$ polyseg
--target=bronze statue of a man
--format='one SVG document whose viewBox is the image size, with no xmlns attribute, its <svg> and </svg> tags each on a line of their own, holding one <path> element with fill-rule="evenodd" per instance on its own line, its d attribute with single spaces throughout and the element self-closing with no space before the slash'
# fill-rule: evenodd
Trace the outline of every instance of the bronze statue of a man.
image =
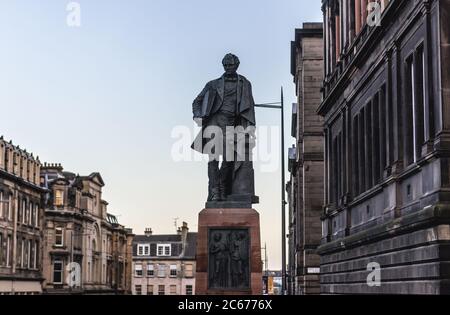
<svg viewBox="0 0 450 315">
<path fill-rule="evenodd" d="M 254 193 L 254 173 L 251 152 L 255 142 L 254 128 L 256 124 L 255 117 L 255 105 L 252 93 L 251 83 L 243 76 L 237 73 L 240 62 L 238 57 L 232 54 L 227 54 L 222 61 L 225 72 L 220 78 L 209 82 L 193 102 L 193 111 L 194 119 L 198 125 L 203 128 L 192 145 L 193 149 L 209 156 L 208 170 L 209 184 L 208 202 L 213 205 L 219 203 L 226 208 L 225 203 L 231 207 L 249 207 L 254 203 L 258 203 L 258 199 Z M 219 169 L 220 159 L 223 163 Z"/>
</svg>

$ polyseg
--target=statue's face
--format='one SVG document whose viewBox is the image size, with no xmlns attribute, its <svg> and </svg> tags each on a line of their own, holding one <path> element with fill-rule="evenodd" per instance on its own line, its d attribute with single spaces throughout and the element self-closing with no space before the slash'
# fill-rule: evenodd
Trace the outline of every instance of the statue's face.
<svg viewBox="0 0 450 315">
<path fill-rule="evenodd" d="M 227 75 L 235 75 L 237 72 L 239 65 L 240 64 L 236 63 L 234 59 L 230 58 L 226 60 L 225 60 L 224 64 L 223 64 L 226 76 Z"/>
</svg>

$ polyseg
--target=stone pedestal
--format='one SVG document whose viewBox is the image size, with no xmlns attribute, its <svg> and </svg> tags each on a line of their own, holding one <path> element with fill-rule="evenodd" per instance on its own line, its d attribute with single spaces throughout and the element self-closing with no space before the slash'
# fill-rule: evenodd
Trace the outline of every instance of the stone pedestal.
<svg viewBox="0 0 450 315">
<path fill-rule="evenodd" d="M 209 208 L 200 212 L 199 217 L 197 245 L 196 295 L 262 295 L 262 269 L 259 213 L 252 209 L 215 209 Z"/>
</svg>

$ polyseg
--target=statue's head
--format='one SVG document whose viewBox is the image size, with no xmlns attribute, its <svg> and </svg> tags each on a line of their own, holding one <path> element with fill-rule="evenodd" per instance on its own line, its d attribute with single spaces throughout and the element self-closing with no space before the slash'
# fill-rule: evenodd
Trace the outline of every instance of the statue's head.
<svg viewBox="0 0 450 315">
<path fill-rule="evenodd" d="M 226 75 L 232 75 L 236 74 L 240 64 L 240 61 L 238 57 L 230 53 L 225 56 L 222 62 Z"/>
<path fill-rule="evenodd" d="M 223 236 L 219 233 L 216 233 L 214 236 L 214 240 L 217 242 L 221 241 L 222 237 Z"/>
</svg>

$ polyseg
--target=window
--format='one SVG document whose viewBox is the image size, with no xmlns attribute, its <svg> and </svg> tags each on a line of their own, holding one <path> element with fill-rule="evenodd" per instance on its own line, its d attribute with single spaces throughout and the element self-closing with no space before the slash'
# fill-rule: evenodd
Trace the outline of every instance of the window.
<svg viewBox="0 0 450 315">
<path fill-rule="evenodd" d="M 372 133 L 372 101 L 366 104 L 366 116 L 365 114 L 366 122 L 365 127 L 366 127 L 365 131 L 366 145 L 366 161 L 365 159 L 366 167 L 366 181 L 365 192 L 373 187 L 373 167 L 372 169 L 373 163 L 373 154 L 371 145 L 373 140 Z"/>
<path fill-rule="evenodd" d="M 21 244 L 21 249 L 20 253 L 21 251 L 20 263 L 20 267 L 22 268 L 24 267 L 25 259 L 25 239 L 22 239 Z"/>
<path fill-rule="evenodd" d="M 18 269 L 20 266 L 20 256 L 21 248 L 20 250 L 21 243 L 18 236 L 16 236 L 16 259 L 15 264 Z M 15 244 L 10 244 L 13 245 Z"/>
<path fill-rule="evenodd" d="M 9 221 L 12 221 L 13 219 L 12 202 L 12 196 L 10 193 L 9 197 L 8 202 L 9 200 L 8 205 L 8 215 Z"/>
<path fill-rule="evenodd" d="M 163 285 L 159 285 L 158 288 L 158 295 L 165 295 L 165 286 Z"/>
<path fill-rule="evenodd" d="M 415 153 L 415 135 L 414 131 L 415 127 L 415 116 L 414 109 L 415 105 L 414 98 L 414 65 L 413 56 L 410 56 L 406 61 L 406 72 L 405 77 L 406 87 L 405 120 L 406 118 L 405 127 L 406 128 L 405 133 L 406 138 L 405 145 L 405 156 L 406 164 L 409 165 L 416 161 L 414 151 Z"/>
<path fill-rule="evenodd" d="M 365 139 L 364 134 L 366 121 L 365 120 L 365 112 L 364 108 L 360 111 L 358 127 L 359 129 L 359 173 L 359 194 L 363 193 L 365 191 L 366 177 L 365 178 L 366 168 L 365 164 L 366 162 Z"/>
<path fill-rule="evenodd" d="M 342 132 L 339 132 L 334 138 L 332 143 L 331 152 L 333 158 L 331 168 L 332 166 L 331 179 L 332 186 L 331 197 L 331 201 L 335 203 L 337 207 L 341 204 L 342 188 L 342 180 L 343 176 L 342 175 L 343 168 L 342 145 Z"/>
<path fill-rule="evenodd" d="M 56 260 L 53 265 L 53 283 L 56 284 L 62 284 L 63 274 L 63 265 L 62 261 Z"/>
<path fill-rule="evenodd" d="M 55 231 L 55 246 L 62 247 L 64 243 L 63 234 L 63 229 L 61 228 L 56 228 Z"/>
<path fill-rule="evenodd" d="M 142 277 L 143 274 L 142 269 L 142 264 L 136 264 L 135 267 L 135 276 L 140 277 Z"/>
<path fill-rule="evenodd" d="M 150 277 L 154 277 L 154 265 L 152 264 L 148 264 L 147 267 L 147 276 Z"/>
<path fill-rule="evenodd" d="M 405 113 L 404 117 L 405 121 L 405 156 L 406 164 L 409 165 L 418 161 L 422 155 L 422 146 L 424 143 L 424 132 L 425 120 L 427 116 L 424 111 L 425 95 L 425 64 L 423 46 L 420 46 L 417 50 L 406 59 L 405 66 L 405 92 L 406 100 L 404 109 Z"/>
<path fill-rule="evenodd" d="M 355 115 L 353 122 L 352 128 L 353 134 L 353 159 L 352 163 L 353 171 L 353 188 L 354 196 L 358 196 L 360 187 L 359 182 L 359 132 L 358 123 L 359 116 Z"/>
<path fill-rule="evenodd" d="M 427 116 L 425 115 L 424 110 L 426 89 L 425 84 L 425 63 L 423 46 L 421 46 L 416 50 L 415 57 L 415 68 L 414 75 L 415 79 L 414 86 L 414 104 L 415 130 L 415 151 L 416 161 L 422 157 L 422 147 L 425 141 L 424 138 L 424 127 L 426 124 L 425 120 Z"/>
<path fill-rule="evenodd" d="M 161 264 L 162 265 L 158 265 L 158 277 L 161 278 L 165 278 L 166 276 L 166 270 L 165 272 L 166 266 Z"/>
<path fill-rule="evenodd" d="M 35 218 L 34 223 L 35 227 L 38 227 L 39 229 L 39 206 L 37 203 L 35 206 L 35 216 L 34 220 Z"/>
<path fill-rule="evenodd" d="M 382 151 L 380 145 L 380 115 L 379 117 L 380 109 L 380 96 L 378 92 L 373 99 L 372 104 L 372 115 L 373 119 L 372 132 L 372 139 L 373 165 L 372 163 L 373 169 L 373 185 L 379 184 L 382 178 L 381 159 L 381 153 Z"/>
<path fill-rule="evenodd" d="M 139 244 L 138 247 L 138 256 L 149 256 L 150 254 L 150 245 L 146 244 Z"/>
<path fill-rule="evenodd" d="M 140 285 L 136 285 L 135 288 L 135 294 L 138 295 L 142 295 L 142 286 Z"/>
<path fill-rule="evenodd" d="M 11 260 L 10 262 L 11 256 L 10 252 L 11 250 L 11 237 L 9 234 L 7 238 L 6 251 L 6 266 L 9 267 L 11 266 Z"/>
<path fill-rule="evenodd" d="M 28 212 L 27 203 L 26 205 L 26 200 L 23 200 L 22 205 L 22 212 L 23 210 L 22 217 L 22 223 L 25 224 L 27 223 Z"/>
<path fill-rule="evenodd" d="M 186 264 L 185 267 L 185 277 L 189 278 L 193 278 L 194 277 L 193 270 L 193 264 Z"/>
<path fill-rule="evenodd" d="M 0 191 L 0 218 L 6 217 L 4 209 L 6 209 L 6 200 L 4 200 L 4 196 L 2 191 Z"/>
<path fill-rule="evenodd" d="M 30 209 L 31 213 L 29 225 L 31 225 L 35 226 L 35 218 L 36 216 L 35 207 L 31 202 L 30 204 Z"/>
<path fill-rule="evenodd" d="M 34 242 L 33 255 L 33 269 L 37 269 L 37 263 L 38 247 L 38 242 L 36 241 Z"/>
<path fill-rule="evenodd" d="M 0 231 L 0 266 L 3 266 L 4 264 L 3 257 L 4 259 L 3 254 L 3 236 Z"/>
<path fill-rule="evenodd" d="M 177 275 L 177 265 L 170 265 L 170 277 L 176 277 Z"/>
<path fill-rule="evenodd" d="M 30 202 L 29 205 L 28 217 L 27 224 L 31 226 L 32 225 L 34 224 L 34 218 L 35 214 L 34 211 L 34 207 L 33 203 Z"/>
<path fill-rule="evenodd" d="M 186 295 L 193 295 L 193 286 L 191 285 L 186 285 Z"/>
<path fill-rule="evenodd" d="M 171 256 L 171 245 L 163 244 L 158 244 L 157 249 L 157 256 Z"/>
<path fill-rule="evenodd" d="M 30 240 L 28 240 L 27 251 L 27 268 L 31 269 L 32 267 L 32 241 Z"/>
<path fill-rule="evenodd" d="M 175 285 L 170 285 L 170 295 L 176 295 L 177 293 L 177 286 Z"/>
<path fill-rule="evenodd" d="M 338 203 L 338 177 L 337 173 L 338 163 L 337 141 L 337 137 L 336 136 L 333 140 L 332 145 L 332 170 L 331 174 L 332 178 L 331 183 L 332 183 L 331 190 L 331 201 L 337 205 Z"/>
<path fill-rule="evenodd" d="M 23 222 L 22 221 L 22 209 L 21 204 L 22 206 L 21 199 L 19 199 L 17 203 L 17 223 Z"/>
<path fill-rule="evenodd" d="M 381 158 L 380 156 L 381 179 L 383 179 L 385 170 L 388 165 L 388 152 L 391 151 L 387 148 L 391 145 L 387 129 L 387 120 L 389 119 L 388 115 L 389 111 L 387 108 L 387 101 L 386 86 L 384 83 L 379 92 L 379 97 L 380 131 L 380 152 Z"/>
<path fill-rule="evenodd" d="M 54 200 L 55 206 L 63 206 L 64 204 L 63 190 L 56 190 L 55 192 L 55 196 Z"/>
<path fill-rule="evenodd" d="M 148 285 L 147 288 L 147 295 L 154 295 L 154 286 L 152 285 Z"/>
</svg>

